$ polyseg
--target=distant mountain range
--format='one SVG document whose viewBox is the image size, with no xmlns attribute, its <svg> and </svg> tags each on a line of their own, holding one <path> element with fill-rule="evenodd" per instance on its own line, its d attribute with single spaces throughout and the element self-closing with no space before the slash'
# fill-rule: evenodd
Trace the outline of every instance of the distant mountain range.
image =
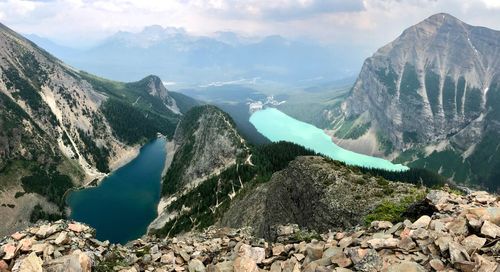
<svg viewBox="0 0 500 272">
<path fill-rule="evenodd" d="M 274 82 L 285 84 L 302 84 L 306 82 L 318 82 L 318 84 L 355 75 L 359 70 L 363 57 L 363 49 L 350 46 L 326 45 L 310 41 L 292 40 L 277 36 L 271 36 L 260 38 L 246 38 L 232 32 L 217 32 L 211 37 L 194 36 L 178 28 L 165 28 L 156 25 L 147 27 L 138 33 L 119 32 L 105 39 L 93 48 L 85 49 L 74 49 L 58 45 L 50 40 L 34 35 L 26 35 L 29 39 L 74 67 L 105 77 L 123 81 L 138 80 L 145 74 L 157 74 L 168 84 L 176 84 L 182 87 L 216 84 L 227 81 Z"/>
<path fill-rule="evenodd" d="M 338 113 L 333 113 L 335 135 L 341 144 L 353 147 L 365 146 L 365 150 L 376 150 L 373 154 L 386 156 L 414 167 L 423 167 L 440 173 L 456 181 L 481 184 L 492 189 L 499 188 L 500 167 L 500 31 L 469 25 L 450 15 L 441 13 L 434 15 L 420 23 L 405 30 L 396 40 L 381 48 L 371 57 L 366 60 L 355 84 L 339 111 L 342 117 L 338 118 Z"/>
</svg>

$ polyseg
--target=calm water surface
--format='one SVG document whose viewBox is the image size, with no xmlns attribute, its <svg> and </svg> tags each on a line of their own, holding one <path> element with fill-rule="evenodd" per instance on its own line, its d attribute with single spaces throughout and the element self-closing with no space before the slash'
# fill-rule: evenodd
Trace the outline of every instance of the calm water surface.
<svg viewBox="0 0 500 272">
<path fill-rule="evenodd" d="M 129 163 L 115 171 L 98 186 L 73 192 L 69 196 L 67 201 L 71 209 L 71 219 L 86 223 L 95 228 L 97 239 L 106 240 L 117 243 L 123 243 L 141 237 L 146 231 L 148 226 L 157 215 L 157 205 L 160 199 L 161 183 L 161 176 L 164 166 L 166 154 L 165 147 L 165 139 L 158 138 L 142 147 L 138 156 Z"/>
<path fill-rule="evenodd" d="M 251 115 L 250 122 L 255 126 L 258 131 L 270 140 L 274 142 L 279 141 L 289 141 L 306 147 L 336 160 L 342 161 L 350 165 L 360 166 L 384 169 L 394 171 L 408 170 L 408 167 L 400 164 L 394 164 L 387 160 L 353 152 L 342 148 L 336 145 L 324 131 L 310 124 L 297 120 L 274 108 L 268 108 L 263 110 L 258 111 Z"/>
</svg>

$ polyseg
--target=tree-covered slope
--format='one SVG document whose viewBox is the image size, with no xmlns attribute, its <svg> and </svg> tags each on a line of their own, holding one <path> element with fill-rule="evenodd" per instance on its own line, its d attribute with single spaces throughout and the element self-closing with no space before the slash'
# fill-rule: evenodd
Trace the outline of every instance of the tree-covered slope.
<svg viewBox="0 0 500 272">
<path fill-rule="evenodd" d="M 280 171 L 289 171 L 290 163 L 302 156 L 318 156 L 315 152 L 293 143 L 281 142 L 257 146 L 247 145 L 235 129 L 235 125 L 227 114 L 213 106 L 202 106 L 194 108 L 184 115 L 176 131 L 174 139 L 176 147 L 175 154 L 163 181 L 163 197 L 159 205 L 159 216 L 150 226 L 150 233 L 162 236 L 172 235 L 193 229 L 202 229 L 217 223 L 234 227 L 253 226 L 260 235 L 265 235 L 263 221 L 274 224 L 272 218 L 279 215 L 273 213 L 276 209 L 259 209 L 261 203 L 272 201 L 280 198 L 283 193 L 260 194 L 268 187 L 267 182 L 271 182 L 276 189 L 281 186 L 272 181 Z M 290 185 L 289 191 L 313 190 L 306 182 L 314 179 L 317 184 L 332 183 L 332 175 L 342 176 L 343 183 L 339 183 L 336 190 L 352 200 L 362 196 L 364 186 L 370 187 L 371 196 L 367 210 L 359 213 L 349 223 L 363 222 L 363 217 L 385 200 L 398 201 L 406 196 L 414 196 L 421 185 L 440 186 L 444 181 L 440 176 L 424 170 L 414 169 L 402 172 L 392 172 L 375 169 L 353 167 L 321 157 L 314 157 L 313 164 L 321 164 L 324 171 L 313 171 L 308 166 L 308 160 L 305 160 L 304 177 L 291 176 L 282 181 L 288 184 L 297 184 L 295 188 Z M 302 205 L 307 202 L 313 203 L 313 199 L 293 199 L 293 205 Z M 303 206 L 304 213 L 315 213 L 310 208 Z M 289 216 L 291 221 L 282 223 L 302 223 Z M 404 181 L 406 185 L 392 183 L 388 181 Z M 324 193 L 328 190 L 326 185 L 319 190 Z M 358 195 L 345 193 L 355 189 Z M 314 226 L 320 230 L 319 225 L 301 225 L 309 227 Z M 398 213 L 390 216 L 398 217 Z M 253 203 L 257 208 L 253 209 Z"/>
<path fill-rule="evenodd" d="M 58 216 L 46 216 L 51 218 L 60 217 L 65 205 L 64 197 L 68 189 L 87 184 L 97 179 L 101 179 L 140 144 L 156 136 L 158 132 L 171 137 L 179 118 L 179 111 L 174 100 L 169 94 L 158 77 L 149 76 L 138 82 L 124 83 L 105 80 L 71 68 L 5 26 L 0 24 L 0 205 L 0 217 L 7 220 L 0 220 L 0 234 L 16 226 L 22 226 L 29 221 L 31 212 L 35 211 L 38 217 L 52 213 Z"/>
</svg>

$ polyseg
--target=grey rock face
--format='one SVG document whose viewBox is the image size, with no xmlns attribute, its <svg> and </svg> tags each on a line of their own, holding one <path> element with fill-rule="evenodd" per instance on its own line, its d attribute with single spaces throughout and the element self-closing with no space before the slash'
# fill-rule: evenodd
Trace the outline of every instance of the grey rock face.
<svg viewBox="0 0 500 272">
<path fill-rule="evenodd" d="M 447 14 L 436 14 L 404 31 L 402 35 L 392 42 L 378 50 L 374 55 L 366 60 L 350 96 L 344 106 L 346 116 L 356 116 L 366 112 L 377 122 L 378 126 L 391 140 L 397 148 L 404 148 L 408 142 L 404 138 L 404 134 L 415 134 L 414 141 L 426 143 L 444 139 L 461 132 L 457 139 L 465 150 L 468 143 L 459 140 L 464 137 L 475 138 L 474 127 L 468 128 L 486 109 L 488 90 L 495 88 L 499 78 L 498 72 L 500 68 L 500 32 L 484 28 L 470 26 Z"/>
<path fill-rule="evenodd" d="M 494 181 L 494 167 L 481 169 L 481 162 L 495 154 L 492 147 L 498 144 L 499 127 L 500 93 L 500 32 L 482 27 L 471 26 L 447 14 L 436 14 L 407 29 L 394 41 L 381 48 L 371 57 L 366 60 L 349 96 L 341 107 L 346 123 L 363 115 L 365 123 L 369 123 L 384 140 L 378 139 L 379 149 L 389 148 L 396 155 L 404 151 L 429 148 L 427 153 L 416 158 L 404 159 L 407 163 L 430 155 L 432 151 L 453 150 L 457 161 L 462 157 L 465 170 L 460 174 L 456 174 L 454 169 L 445 170 L 446 175 L 462 181 L 470 180 L 477 181 L 481 180 L 494 190 L 497 186 Z M 429 169 L 436 171 L 442 166 L 430 161 Z M 498 158 L 494 156 L 489 163 L 497 165 Z"/>
<path fill-rule="evenodd" d="M 181 154 L 189 148 L 189 152 L 191 159 L 187 162 L 181 162 L 186 165 L 181 173 L 181 186 L 194 186 L 210 175 L 218 172 L 236 162 L 237 155 L 241 152 L 243 140 L 237 131 L 229 116 L 219 109 L 213 106 L 200 106 L 198 114 L 193 114 L 197 118 L 194 120 L 190 120 L 190 115 L 181 121 L 174 136 L 175 143 L 178 147 L 176 153 Z"/>
<path fill-rule="evenodd" d="M 346 167 L 321 157 L 306 156 L 298 158 L 291 162 L 287 168 L 274 174 L 269 182 L 258 187 L 242 197 L 237 198 L 223 217 L 220 224 L 231 227 L 252 226 L 258 236 L 273 238 L 276 232 L 272 230 L 278 225 L 292 223 L 297 224 L 301 227 L 322 232 L 334 227 L 341 228 L 349 228 L 363 223 L 363 217 L 384 200 L 399 201 L 392 196 L 384 194 L 383 189 L 374 178 L 361 175 L 350 171 Z M 388 186 L 395 192 L 394 196 L 406 195 L 415 186 L 408 184 L 390 182 Z"/>
</svg>

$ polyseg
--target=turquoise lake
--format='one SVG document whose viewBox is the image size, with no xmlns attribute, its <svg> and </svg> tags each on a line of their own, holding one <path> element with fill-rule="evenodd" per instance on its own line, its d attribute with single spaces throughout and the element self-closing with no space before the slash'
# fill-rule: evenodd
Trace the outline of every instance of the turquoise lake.
<svg viewBox="0 0 500 272">
<path fill-rule="evenodd" d="M 114 243 L 124 243 L 140 237 L 146 233 L 148 226 L 157 215 L 157 205 L 160 199 L 161 187 L 161 175 L 164 167 L 166 156 L 165 146 L 166 142 L 164 138 L 158 138 L 143 146 L 138 156 L 129 163 L 115 171 L 101 182 L 99 186 L 72 192 L 68 197 L 67 201 L 71 209 L 71 219 L 86 223 L 96 229 L 96 238 L 102 240 L 108 240 Z"/>
<path fill-rule="evenodd" d="M 274 142 L 281 141 L 286 141 L 298 144 L 334 159 L 352 165 L 383 169 L 394 171 L 408 170 L 408 167 L 400 164 L 394 164 L 387 160 L 353 152 L 342 148 L 336 145 L 328 135 L 322 130 L 310 124 L 297 120 L 274 108 L 268 108 L 251 114 L 250 121 L 258 131 L 270 140 Z"/>
</svg>

